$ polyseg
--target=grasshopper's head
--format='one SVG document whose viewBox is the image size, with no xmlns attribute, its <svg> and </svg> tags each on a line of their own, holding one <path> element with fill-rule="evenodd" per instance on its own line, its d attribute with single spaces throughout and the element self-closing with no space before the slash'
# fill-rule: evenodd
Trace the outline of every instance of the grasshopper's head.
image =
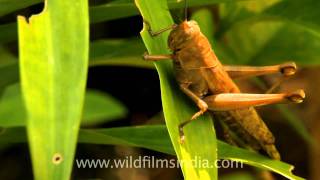
<svg viewBox="0 0 320 180">
<path fill-rule="evenodd" d="M 170 34 L 168 40 L 168 44 L 170 49 L 174 51 L 177 51 L 182 49 L 188 45 L 188 42 L 198 35 L 199 35 L 200 31 L 200 29 L 197 23 L 196 22 L 191 20 L 192 21 L 184 21 L 173 29 Z"/>
</svg>

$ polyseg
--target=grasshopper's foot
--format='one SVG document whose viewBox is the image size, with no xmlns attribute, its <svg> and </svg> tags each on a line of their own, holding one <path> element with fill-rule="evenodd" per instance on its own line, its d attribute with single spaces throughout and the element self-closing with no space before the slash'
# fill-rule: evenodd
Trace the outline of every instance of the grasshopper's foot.
<svg viewBox="0 0 320 180">
<path fill-rule="evenodd" d="M 147 20 L 143 19 L 143 23 L 146 25 L 146 29 L 152 38 L 153 37 L 154 37 L 158 35 L 158 34 L 153 32 L 151 28 L 151 26 L 149 22 Z"/>
<path fill-rule="evenodd" d="M 293 92 L 288 94 L 287 98 L 292 102 L 297 103 L 302 103 L 305 98 L 305 92 L 301 89 L 299 90 L 297 90 Z"/>
<path fill-rule="evenodd" d="M 294 75 L 296 73 L 297 69 L 297 67 L 295 63 L 293 62 L 287 62 L 289 63 L 285 63 L 281 65 L 280 66 L 280 71 L 285 77 Z"/>
<path fill-rule="evenodd" d="M 144 52 L 143 57 L 142 55 L 143 60 L 146 60 L 146 62 L 149 58 L 149 53 L 148 52 Z"/>
<path fill-rule="evenodd" d="M 180 124 L 179 125 L 179 131 L 180 143 L 183 144 L 185 140 L 185 136 L 184 133 L 183 128 L 188 124 L 207 111 L 208 107 L 207 103 L 200 99 L 198 101 L 197 99 L 197 104 L 200 109 L 200 110 L 191 117 L 191 119 L 185 121 Z M 182 89 L 186 91 L 186 90 L 187 89 L 182 87 Z"/>
</svg>

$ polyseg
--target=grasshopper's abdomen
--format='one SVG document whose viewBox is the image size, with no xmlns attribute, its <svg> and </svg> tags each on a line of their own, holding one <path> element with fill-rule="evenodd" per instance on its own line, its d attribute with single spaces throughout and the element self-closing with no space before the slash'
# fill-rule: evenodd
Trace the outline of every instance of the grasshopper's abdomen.
<svg viewBox="0 0 320 180">
<path fill-rule="evenodd" d="M 215 118 L 220 121 L 223 121 L 228 127 L 231 130 L 247 144 L 251 146 L 254 149 L 261 149 L 256 145 L 260 145 L 260 147 L 266 151 L 268 155 L 274 159 L 280 159 L 280 155 L 276 148 L 274 144 L 275 140 L 271 132 L 257 113 L 255 109 L 251 107 L 251 108 L 242 109 L 230 111 L 218 112 L 213 112 Z"/>
</svg>

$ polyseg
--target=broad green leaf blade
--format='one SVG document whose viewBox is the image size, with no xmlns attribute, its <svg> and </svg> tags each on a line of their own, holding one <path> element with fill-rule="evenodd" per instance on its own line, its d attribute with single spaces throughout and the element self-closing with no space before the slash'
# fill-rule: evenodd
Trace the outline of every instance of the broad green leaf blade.
<svg viewBox="0 0 320 180">
<path fill-rule="evenodd" d="M 32 16 L 28 21 L 23 17 L 18 18 L 21 86 L 28 116 L 27 122 L 28 138 L 31 154 L 35 179 L 58 180 L 70 178 L 80 122 L 83 105 L 88 64 L 89 38 L 89 27 L 88 4 L 86 0 L 50 0 L 46 2 L 44 11 L 41 14 Z"/>
<path fill-rule="evenodd" d="M 209 166 L 213 167 L 217 157 L 216 150 L 216 139 L 212 121 L 209 116 L 203 116 L 188 125 L 184 128 L 186 139 L 185 144 L 180 144 L 179 141 L 178 125 L 182 122 L 188 119 L 197 111 L 194 105 L 183 96 L 174 79 L 172 71 L 172 63 L 169 59 L 167 62 L 160 62 L 155 64 L 158 71 L 160 79 L 162 97 L 163 109 L 167 126 L 174 148 L 179 160 L 192 162 L 197 157 L 208 160 Z M 135 0 L 136 3 L 144 19 L 149 22 L 154 31 L 173 25 L 173 22 L 167 9 L 166 1 L 148 0 Z M 141 33 L 142 38 L 150 54 L 169 54 L 167 43 L 168 32 L 162 34 L 158 37 L 151 38 L 145 26 Z M 187 163 L 182 165 L 182 169 L 185 179 L 217 179 L 217 168 L 208 168 L 194 167 Z"/>
<path fill-rule="evenodd" d="M 116 120 L 125 117 L 128 111 L 124 105 L 110 95 L 96 91 L 88 90 L 86 93 L 82 118 L 81 125 L 95 125 L 100 123 L 104 123 Z M 0 127 L 8 128 L 10 127 L 25 126 L 27 117 L 25 107 L 23 101 L 21 92 L 19 84 L 15 84 L 6 88 L 1 98 L 0 103 Z"/>
<path fill-rule="evenodd" d="M 157 151 L 175 155 L 166 126 L 162 125 L 153 125 L 151 126 L 123 127 L 119 128 L 97 129 L 85 130 L 87 129 L 80 130 L 79 137 L 79 143 L 114 145 L 125 145 L 137 147 L 141 147 Z M 218 141 L 218 155 L 219 159 L 230 159 L 243 162 L 243 163 L 257 167 L 270 170 L 290 179 L 299 180 L 303 179 L 292 174 L 293 166 L 280 161 L 271 160 L 269 158 L 253 152 L 229 145 L 221 141 Z M 0 135 L 0 145 L 7 143 L 20 143 L 26 141 L 25 132 L 23 128 L 7 128 Z"/>
</svg>

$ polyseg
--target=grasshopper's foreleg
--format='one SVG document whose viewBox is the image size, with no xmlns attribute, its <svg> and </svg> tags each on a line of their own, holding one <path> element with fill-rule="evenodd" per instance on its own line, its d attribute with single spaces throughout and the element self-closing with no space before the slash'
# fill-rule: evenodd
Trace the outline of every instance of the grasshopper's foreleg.
<svg viewBox="0 0 320 180">
<path fill-rule="evenodd" d="M 173 58 L 172 55 L 169 54 L 165 55 L 150 55 L 146 52 L 145 54 L 144 52 L 143 58 L 144 60 L 149 61 L 156 61 L 165 60 L 169 60 Z"/>
<path fill-rule="evenodd" d="M 271 74 L 276 73 L 280 73 L 284 75 L 286 77 L 293 75 L 294 75 L 297 69 L 296 64 L 293 62 L 287 62 L 289 63 L 278 64 L 280 65 L 264 66 L 231 66 L 227 65 L 223 66 L 224 70 L 227 71 L 231 78 L 246 78 L 256 76 Z"/>
<path fill-rule="evenodd" d="M 154 31 L 152 30 L 149 22 L 145 20 L 143 20 L 143 21 L 146 26 L 147 30 L 152 37 L 158 36 L 158 35 L 162 34 L 162 33 L 167 31 L 170 30 L 174 29 L 174 28 L 178 26 L 175 24 L 172 25 L 168 27 L 161 29 L 157 31 Z"/>
<path fill-rule="evenodd" d="M 302 103 L 305 97 L 305 94 L 303 90 L 298 90 L 296 91 L 291 93 L 269 94 L 258 94 L 236 93 L 223 93 L 215 95 L 208 96 L 203 99 L 204 102 L 208 105 L 208 109 L 212 110 L 213 111 L 225 111 L 238 109 L 251 107 L 252 106 L 259 106 L 271 104 L 284 103 L 290 102 L 297 103 Z"/>
<path fill-rule="evenodd" d="M 194 120 L 201 115 L 207 111 L 208 107 L 208 105 L 199 97 L 195 94 L 189 89 L 188 88 L 190 84 L 180 84 L 180 87 L 183 92 L 190 97 L 192 101 L 194 101 L 199 108 L 200 110 L 193 115 L 190 119 L 179 124 L 179 128 L 180 142 L 183 143 L 184 141 L 184 134 L 183 130 L 184 126 L 185 126 L 189 123 Z"/>
</svg>

